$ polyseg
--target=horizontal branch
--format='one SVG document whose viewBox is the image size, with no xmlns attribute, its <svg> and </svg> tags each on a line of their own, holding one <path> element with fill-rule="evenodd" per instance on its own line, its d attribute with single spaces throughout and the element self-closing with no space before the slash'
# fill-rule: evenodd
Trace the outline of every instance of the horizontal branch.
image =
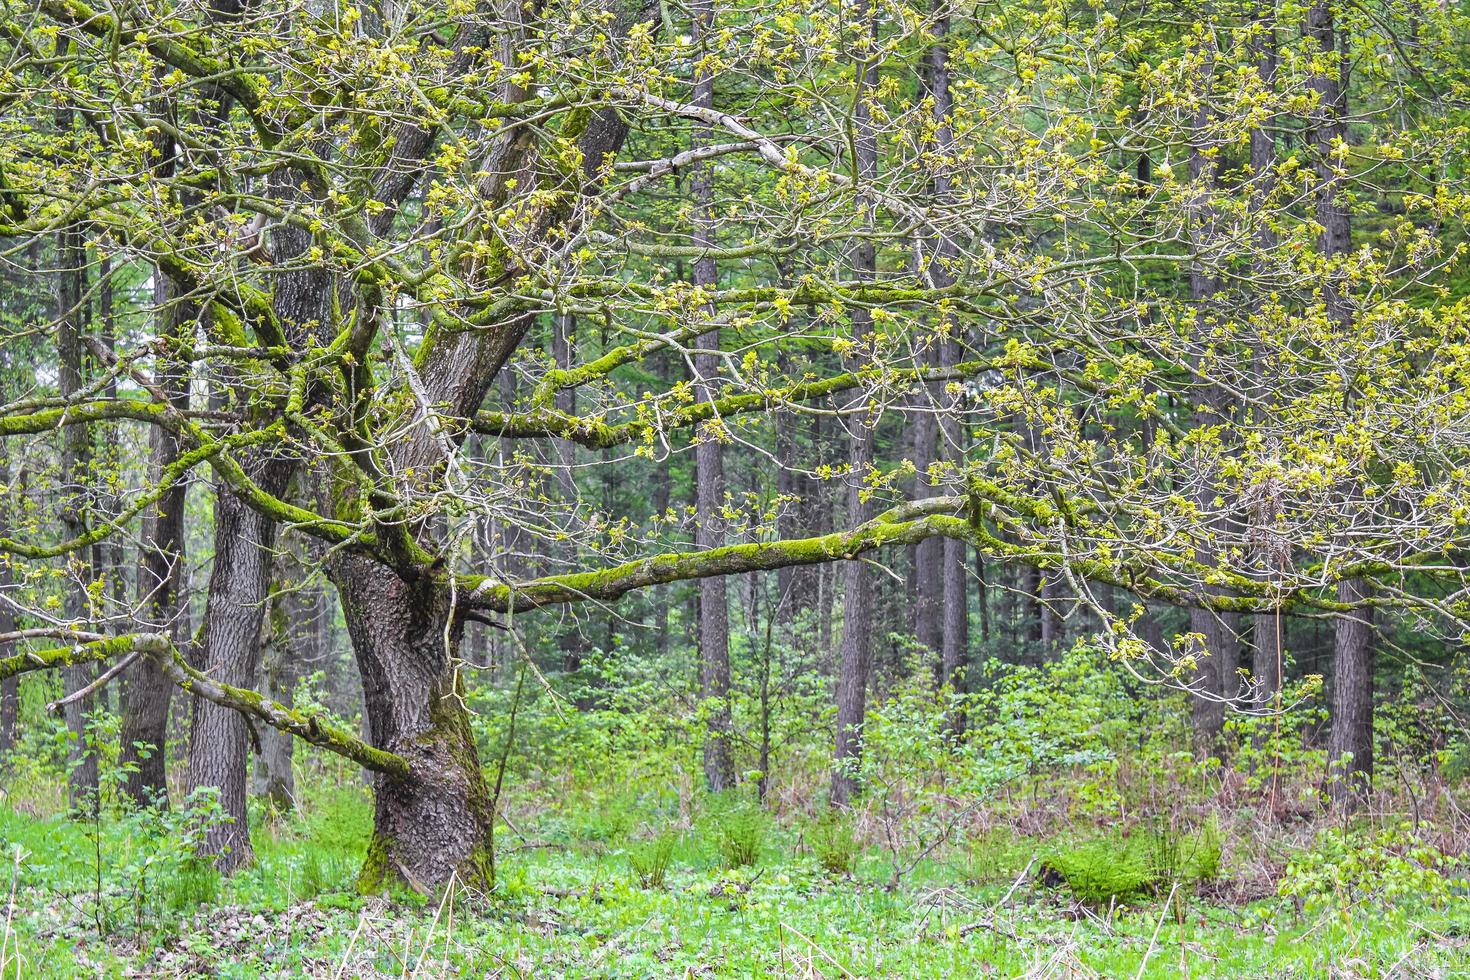
<svg viewBox="0 0 1470 980">
<path fill-rule="evenodd" d="M 966 362 L 949 367 L 927 367 L 902 369 L 872 368 L 759 392 L 736 394 L 683 406 L 660 416 L 610 424 L 549 408 L 520 413 L 480 412 L 472 426 L 479 433 L 505 438 L 564 438 L 595 450 L 647 439 L 657 432 L 692 426 L 714 418 L 758 412 L 788 403 L 810 401 L 875 383 L 950 381 L 972 377 L 990 368 L 1017 366 L 1013 358 Z M 1039 369 L 1047 366 L 1039 361 L 1025 365 Z"/>
<path fill-rule="evenodd" d="M 640 588 L 680 581 L 851 559 L 885 545 L 914 543 L 942 532 L 930 523 L 936 514 L 964 512 L 965 498 L 957 496 L 932 497 L 895 508 L 854 529 L 808 538 L 727 546 L 698 552 L 663 554 L 602 570 L 550 576 L 517 584 L 499 583 L 487 577 L 467 577 L 460 585 L 468 604 L 503 612 L 531 610 L 549 605 L 587 601 L 612 601 Z"/>
<path fill-rule="evenodd" d="M 277 729 L 350 759 L 371 770 L 399 777 L 408 776 L 408 763 L 402 756 L 372 746 L 348 732 L 320 719 L 273 701 L 256 692 L 215 681 L 187 663 L 169 638 L 161 634 L 137 633 L 44 650 L 23 652 L 0 660 L 0 679 L 28 672 L 98 662 L 137 651 L 150 658 L 169 679 L 183 690 L 261 721 Z"/>
</svg>

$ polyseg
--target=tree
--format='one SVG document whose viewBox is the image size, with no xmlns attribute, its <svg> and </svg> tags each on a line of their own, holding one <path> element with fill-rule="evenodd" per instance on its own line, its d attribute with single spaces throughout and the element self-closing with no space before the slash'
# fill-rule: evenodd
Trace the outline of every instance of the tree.
<svg viewBox="0 0 1470 980">
<path fill-rule="evenodd" d="M 227 869 L 248 860 L 244 799 L 249 718 L 350 758 L 374 773 L 375 828 L 362 886 L 484 884 L 493 873 L 494 805 L 478 759 L 460 657 L 468 623 L 512 628 L 538 610 L 612 605 L 641 589 L 837 562 L 844 577 L 833 802 L 852 800 L 874 639 L 884 625 L 872 561 L 944 537 L 947 581 L 961 582 L 969 550 L 1049 601 L 1092 602 L 1095 589 L 1222 616 L 1307 612 L 1363 621 L 1386 604 L 1463 615 L 1465 598 L 1428 599 L 1420 583 L 1457 583 L 1466 535 L 1462 406 L 1442 393 L 1466 388 L 1466 315 L 1455 303 L 1411 303 L 1406 282 L 1447 280 L 1458 259 L 1444 231 L 1462 204 L 1453 125 L 1401 73 L 1422 70 L 1462 85 L 1451 45 L 1427 46 L 1354 80 L 1385 164 L 1369 178 L 1349 152 L 1332 170 L 1344 188 L 1385 180 L 1414 205 L 1358 259 L 1323 246 L 1300 163 L 1275 165 L 1282 192 L 1259 195 L 1228 166 L 1208 200 L 1220 233 L 1185 249 L 1200 208 L 1199 182 L 1180 173 L 1180 146 L 1243 148 L 1265 105 L 1301 115 L 1310 39 L 1291 51 L 1274 100 L 1250 85 L 1213 85 L 1203 136 L 1189 38 L 1244 30 L 1223 12 L 1197 11 L 1188 31 L 1154 11 L 1014 4 L 945 11 L 825 8 L 773 20 L 743 8 L 686 43 L 671 11 L 654 5 L 419 8 L 256 0 L 246 17 L 181 5 L 105 10 L 48 0 L 5 38 L 7 98 L 43 118 L 0 143 L 0 238 L 52 249 L 59 234 L 111 255 L 110 274 L 156 268 L 198 334 L 168 343 L 169 318 L 145 318 L 88 382 L 45 369 L 0 414 L 0 437 L 64 443 L 105 423 L 130 434 L 166 429 L 179 449 L 98 521 L 19 527 L 0 548 L 36 577 L 70 565 L 77 585 L 22 649 L 0 661 L 0 677 L 142 657 L 197 699 L 190 782 L 217 787 L 234 822 L 207 841 Z M 77 558 L 106 536 L 130 532 L 183 479 L 212 475 L 214 556 L 197 664 L 141 613 L 112 636 L 78 602 L 97 581 Z M 310 538 L 340 601 L 365 695 L 366 739 L 254 692 L 274 551 Z M 845 490 L 845 512 L 792 528 L 710 482 L 678 489 L 754 513 L 719 541 L 680 521 L 653 521 L 628 476 L 718 447 L 712 429 L 743 448 L 739 465 L 768 466 L 781 414 L 812 418 L 813 443 L 845 425 L 848 459 L 801 459 L 801 438 L 783 440 L 800 479 Z M 944 448 L 918 500 L 893 437 L 915 405 L 938 413 Z M 1116 655 L 1177 678 L 1178 660 L 1137 638 L 1129 610 L 1097 609 Z M 718 161 L 720 194 L 687 243 L 669 232 L 691 226 L 675 176 Z M 557 441 L 578 445 L 598 472 L 552 496 L 533 490 Z M 1242 505 L 1269 481 L 1280 564 L 1265 577 Z M 910 67 L 946 49 L 943 72 L 949 110 L 925 103 Z M 1253 412 L 1193 412 L 1202 390 L 1250 395 Z M 203 398 L 174 402 L 155 382 L 188 365 Z M 952 675 L 964 645 L 962 591 L 941 642 Z M 1322 313 L 1327 286 L 1356 303 L 1351 336 Z M 587 324 L 548 358 L 536 349 L 557 316 Z M 156 129 L 172 129 L 179 159 L 167 172 L 150 163 Z M 691 347 L 704 361 L 690 384 L 661 363 Z M 1228 284 L 1197 298 L 1182 287 L 1197 264 Z M 568 568 L 483 546 L 491 527 L 514 531 L 516 550 Z M 1215 77 L 1232 79 L 1249 46 L 1225 43 Z M 714 76 L 732 79 L 716 107 L 695 92 Z M 1427 108 L 1404 127 L 1384 123 L 1410 101 Z M 290 489 L 309 463 L 321 497 Z M 46 325 L 62 327 L 78 304 L 59 303 Z M 34 477 L 19 491 L 31 499 L 57 489 Z M 593 507 L 584 494 L 624 487 Z"/>
</svg>

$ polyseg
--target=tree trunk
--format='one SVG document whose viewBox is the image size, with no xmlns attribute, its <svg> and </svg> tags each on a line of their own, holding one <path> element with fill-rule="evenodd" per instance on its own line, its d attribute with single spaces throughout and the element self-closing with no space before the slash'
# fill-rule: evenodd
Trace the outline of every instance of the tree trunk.
<svg viewBox="0 0 1470 980">
<path fill-rule="evenodd" d="M 914 594 L 913 627 L 917 642 L 932 654 L 941 654 L 943 643 L 944 564 L 943 557 L 943 539 L 930 536 L 912 548 L 914 568 Z M 930 467 L 935 462 L 938 428 L 935 413 L 938 405 L 940 384 L 922 385 L 916 397 L 918 410 L 912 423 L 913 461 L 917 470 L 914 498 L 933 497 L 934 489 L 930 481 Z M 932 365 L 934 358 L 925 355 L 922 362 L 925 366 Z"/>
<path fill-rule="evenodd" d="M 358 883 L 365 892 L 378 892 L 403 883 L 423 893 L 441 888 L 451 880 L 476 888 L 488 888 L 494 879 L 492 799 L 484 778 L 464 702 L 464 685 L 455 666 L 462 630 L 461 619 L 446 630 L 450 609 L 447 594 L 434 581 L 405 582 L 389 569 L 365 557 L 342 553 L 332 559 L 328 571 L 338 589 L 361 676 L 372 744 L 405 757 L 411 769 L 407 780 L 375 774 L 374 832 Z"/>
<path fill-rule="evenodd" d="M 706 720 L 703 764 L 707 788 L 715 793 L 734 786 L 735 779 L 731 740 L 731 719 L 728 603 L 725 577 L 713 576 L 699 580 L 699 643 L 701 712 Z M 726 489 L 720 436 L 712 430 L 696 436 L 696 546 L 705 551 L 725 544 L 721 514 Z M 712 164 L 705 162 L 695 166 L 690 182 L 694 203 L 693 245 L 709 250 L 716 246 Z M 694 359 L 696 398 L 713 404 L 718 395 L 720 331 L 716 328 L 700 334 Z M 714 9 L 710 0 L 697 0 L 693 5 L 693 42 L 699 49 L 713 27 Z M 718 283 L 714 259 L 706 253 L 694 263 L 694 284 L 712 293 Z M 701 108 L 714 108 L 713 78 L 697 68 L 692 102 Z M 696 148 L 710 142 L 708 128 L 697 123 L 692 127 L 691 146 Z M 706 303 L 699 315 L 714 320 L 714 304 Z M 718 414 L 711 424 L 718 426 Z"/>
<path fill-rule="evenodd" d="M 1257 288 L 1263 290 L 1271 271 L 1268 259 L 1278 240 L 1265 216 L 1272 187 L 1277 157 L 1274 113 L 1250 131 L 1251 196 L 1258 223 L 1255 239 L 1260 257 L 1253 268 L 1259 281 Z M 1280 612 L 1256 613 L 1253 626 L 1254 647 L 1251 671 L 1256 703 L 1261 706 L 1276 703 L 1282 687 L 1282 626 Z M 1278 539 L 1274 526 L 1279 518 L 1279 503 L 1272 487 L 1262 487 L 1252 509 L 1251 518 L 1255 522 L 1264 577 L 1270 580 L 1278 578 L 1290 562 L 1290 547 Z M 1262 83 L 1268 92 L 1274 92 L 1277 64 L 1274 2 L 1256 4 L 1253 14 L 1255 32 L 1251 44 L 1251 54 Z M 1264 393 L 1274 368 L 1264 357 L 1266 343 L 1258 340 L 1253 357 L 1253 371 L 1258 388 Z M 1256 297 L 1257 310 L 1264 306 L 1265 296 Z"/>
<path fill-rule="evenodd" d="M 1371 788 L 1374 759 L 1374 692 L 1375 646 L 1373 639 L 1373 611 L 1371 605 L 1341 615 L 1336 624 L 1329 710 L 1331 725 L 1328 743 L 1329 775 L 1327 786 L 1329 799 L 1336 806 L 1350 809 L 1357 806 Z M 1338 600 L 1347 603 L 1361 602 L 1371 596 L 1371 589 L 1363 579 L 1348 579 L 1338 586 Z"/>
<path fill-rule="evenodd" d="M 856 787 L 855 771 L 861 759 L 861 730 L 865 717 L 867 681 L 871 663 L 870 637 L 872 616 L 871 573 L 866 563 L 855 559 L 844 564 L 843 627 L 836 691 L 837 715 L 831 802 L 834 806 L 848 806 Z M 849 465 L 846 520 L 850 528 L 867 519 L 870 508 L 861 495 L 873 457 L 873 435 L 865 397 L 848 418 L 849 435 L 848 458 Z M 871 63 L 861 71 L 854 109 L 855 164 L 859 185 L 870 183 L 877 174 L 877 144 L 868 101 L 878 82 L 877 63 Z M 852 255 L 853 274 L 860 280 L 872 279 L 876 267 L 876 253 L 871 237 L 859 238 Z M 872 325 L 870 312 L 858 305 L 850 312 L 853 344 L 860 358 L 868 342 Z M 871 0 L 860 0 L 856 14 L 870 32 L 877 33 Z M 863 198 L 867 228 L 874 225 L 873 201 Z"/>
<path fill-rule="evenodd" d="M 129 769 L 122 789 L 136 804 L 167 803 L 166 762 L 167 728 L 173 685 L 153 660 L 140 657 L 124 677 L 119 763 Z M 185 542 L 184 521 L 187 486 L 182 481 L 172 486 L 148 512 L 143 522 L 137 591 L 146 630 L 172 635 L 182 649 L 188 643 L 184 617 L 180 615 Z M 191 337 L 198 308 L 175 299 L 168 278 L 156 272 L 155 301 L 159 316 L 169 318 L 162 336 L 175 348 Z M 154 374 L 155 383 L 176 409 L 185 410 L 189 404 L 189 381 L 186 371 L 172 349 L 160 355 Z M 178 435 L 164 426 L 152 426 L 149 437 L 149 480 L 154 483 L 181 453 Z"/>
<path fill-rule="evenodd" d="M 316 584 L 286 583 L 270 601 L 268 640 L 264 646 L 263 683 L 265 696 L 288 707 L 293 704 L 296 686 L 308 667 L 322 662 L 324 650 L 322 623 L 326 596 Z M 260 731 L 260 747 L 253 788 L 254 795 L 266 797 L 275 809 L 284 812 L 294 808 L 296 795 L 293 767 L 295 737 L 268 726 Z"/>
<path fill-rule="evenodd" d="M 82 387 L 82 361 L 83 307 L 87 275 L 86 256 L 78 229 L 68 228 L 58 233 L 57 333 L 58 393 L 64 400 L 76 396 Z M 77 424 L 62 429 L 60 518 L 66 537 L 72 540 L 86 532 L 89 503 L 86 428 Z M 67 703 L 62 711 L 70 734 L 68 788 L 70 807 L 84 813 L 97 805 L 99 772 L 96 753 L 87 746 L 86 715 L 92 705 L 91 697 Z M 88 590 L 92 573 L 82 549 L 66 555 L 69 570 L 63 607 L 67 620 L 85 628 L 93 617 Z M 66 696 L 80 691 L 93 679 L 94 671 L 90 664 L 63 667 L 63 686 Z"/>
<path fill-rule="evenodd" d="M 1191 699 L 1191 709 L 1197 749 L 1203 756 L 1221 751 L 1226 715 L 1226 699 L 1230 693 L 1230 681 L 1235 675 L 1235 665 L 1239 663 L 1238 638 L 1228 620 L 1212 610 L 1195 608 L 1190 610 L 1190 631 L 1201 635 L 1204 640 L 1193 649 L 1198 669 L 1188 685 L 1196 696 Z"/>
<path fill-rule="evenodd" d="M 219 682 L 253 690 L 258 670 L 263 616 L 269 594 L 270 575 L 277 528 L 274 520 L 245 505 L 222 485 L 217 490 L 213 564 L 206 607 L 200 669 Z M 193 703 L 188 775 L 190 790 L 211 787 L 218 790 L 221 809 L 227 821 L 207 828 L 199 853 L 215 858 L 218 869 L 228 872 L 250 864 L 254 858 L 248 829 L 246 803 L 251 730 L 245 718 L 237 712 L 197 697 Z M 292 465 L 288 460 L 256 460 L 244 463 L 248 474 L 268 493 L 279 496 L 288 484 Z"/>
</svg>

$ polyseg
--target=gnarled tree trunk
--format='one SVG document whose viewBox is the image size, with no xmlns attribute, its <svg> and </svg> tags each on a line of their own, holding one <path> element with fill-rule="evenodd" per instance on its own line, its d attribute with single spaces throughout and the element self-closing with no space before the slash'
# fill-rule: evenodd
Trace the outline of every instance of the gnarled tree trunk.
<svg viewBox="0 0 1470 980">
<path fill-rule="evenodd" d="M 441 888 L 452 879 L 472 887 L 487 887 L 493 880 L 493 807 L 471 731 L 462 681 L 456 667 L 463 620 L 452 622 L 449 596 L 436 580 L 405 581 L 388 568 L 366 557 L 342 554 L 333 559 L 328 570 L 338 589 L 361 675 L 372 744 L 406 758 L 410 768 L 409 778 L 375 775 L 374 832 L 358 885 L 371 893 L 403 883 L 422 893 Z"/>
</svg>

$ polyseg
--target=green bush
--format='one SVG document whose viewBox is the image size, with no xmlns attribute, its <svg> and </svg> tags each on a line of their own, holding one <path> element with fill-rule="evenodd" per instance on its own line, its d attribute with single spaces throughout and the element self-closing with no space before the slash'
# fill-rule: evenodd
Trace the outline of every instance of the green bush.
<svg viewBox="0 0 1470 980">
<path fill-rule="evenodd" d="M 1280 896 L 1294 900 L 1299 909 L 1316 912 L 1331 908 L 1344 919 L 1361 905 L 1383 910 L 1399 907 L 1440 906 L 1452 897 L 1451 878 L 1462 865 L 1464 859 L 1448 856 L 1411 826 L 1389 826 L 1373 832 L 1322 831 L 1312 848 L 1293 856 L 1277 889 Z"/>
<path fill-rule="evenodd" d="M 677 833 L 665 832 L 649 840 L 633 843 L 628 850 L 629 865 L 635 879 L 642 888 L 663 889 L 679 838 Z"/>
<path fill-rule="evenodd" d="M 965 877 L 969 880 L 978 883 L 1011 882 L 1021 875 L 1033 860 L 1037 851 L 1037 840 L 1016 835 L 1010 828 L 998 827 L 981 834 L 972 836 L 966 841 L 963 856 Z"/>
<path fill-rule="evenodd" d="M 1045 859 L 1044 867 L 1060 878 L 1079 901 L 1098 908 L 1135 899 L 1152 890 L 1157 879 L 1152 860 L 1137 845 L 1111 838 L 1100 838 L 1063 850 L 1055 851 Z"/>
<path fill-rule="evenodd" d="M 807 841 L 819 866 L 829 874 L 838 875 L 850 874 L 854 871 L 859 851 L 859 843 L 850 822 L 838 813 L 829 810 L 811 824 L 807 833 Z"/>
<path fill-rule="evenodd" d="M 1164 892 L 1176 884 L 1193 884 L 1217 879 L 1220 873 L 1223 850 L 1223 841 L 1217 814 L 1212 812 L 1198 830 L 1191 830 L 1188 826 L 1173 818 L 1160 819 L 1148 836 L 1150 867 L 1153 873 L 1157 889 Z"/>
<path fill-rule="evenodd" d="M 711 822 L 723 864 L 728 868 L 752 866 L 758 863 L 768 827 L 766 815 L 756 803 L 736 798 L 732 799 L 717 799 L 711 811 Z"/>
</svg>

